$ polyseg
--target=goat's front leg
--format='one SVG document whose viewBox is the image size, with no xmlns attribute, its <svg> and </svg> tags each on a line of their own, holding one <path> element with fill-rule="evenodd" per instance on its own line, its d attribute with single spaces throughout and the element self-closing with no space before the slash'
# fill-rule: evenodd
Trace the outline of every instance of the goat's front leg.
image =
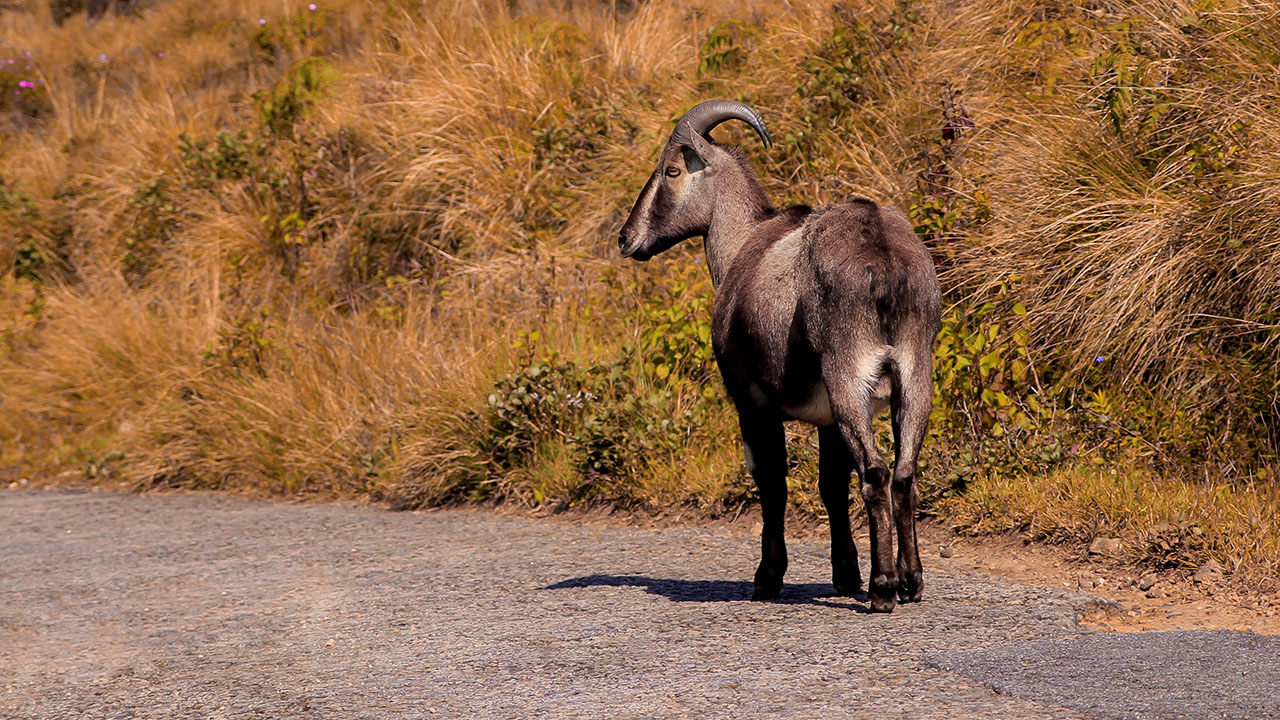
<svg viewBox="0 0 1280 720">
<path fill-rule="evenodd" d="M 819 428 L 819 490 L 829 518 L 831 543 L 832 581 L 838 595 L 849 596 L 859 593 L 863 589 L 857 554 L 852 535 L 849 512 L 849 486 L 854 464 L 846 443 L 838 428 L 834 426 Z"/>
<path fill-rule="evenodd" d="M 788 562 L 784 534 L 784 519 L 786 503 L 786 473 L 787 467 L 784 429 L 780 419 L 754 417 L 748 412 L 740 411 L 739 417 L 747 466 L 756 483 L 759 493 L 763 525 L 761 540 L 761 561 L 754 578 L 753 600 L 766 600 L 776 598 L 780 594 Z"/>
</svg>

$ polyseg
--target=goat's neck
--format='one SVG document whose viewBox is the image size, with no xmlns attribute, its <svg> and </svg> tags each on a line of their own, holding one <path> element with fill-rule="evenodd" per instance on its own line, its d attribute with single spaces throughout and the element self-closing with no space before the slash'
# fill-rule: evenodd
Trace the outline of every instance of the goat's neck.
<svg viewBox="0 0 1280 720">
<path fill-rule="evenodd" d="M 754 176 L 734 178 L 746 183 L 737 187 L 746 191 L 722 193 L 716 203 L 705 239 L 705 246 L 708 266 L 714 287 L 719 287 L 728 269 L 756 226 L 773 212 L 773 207 Z"/>
</svg>

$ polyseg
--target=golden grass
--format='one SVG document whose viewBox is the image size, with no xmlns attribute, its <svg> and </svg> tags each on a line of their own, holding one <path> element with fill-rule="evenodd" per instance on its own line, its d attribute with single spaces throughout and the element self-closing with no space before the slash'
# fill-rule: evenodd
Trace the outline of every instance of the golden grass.
<svg viewBox="0 0 1280 720">
<path fill-rule="evenodd" d="M 1280 492 L 1223 483 L 1200 484 L 1156 476 L 1132 467 L 1079 466 L 1032 479 L 987 477 L 972 482 L 963 493 L 939 503 L 939 509 L 958 530 L 979 534 L 1019 531 L 1039 540 L 1083 546 L 1098 536 L 1120 537 L 1128 559 L 1153 568 L 1195 568 L 1209 557 L 1217 560 L 1242 584 L 1265 590 L 1275 586 L 1274 559 L 1280 551 L 1280 530 L 1274 521 L 1280 511 Z"/>
<path fill-rule="evenodd" d="M 911 207 L 931 200 L 921 178 L 943 161 L 954 218 L 935 218 L 948 297 L 966 312 L 1003 285 L 1027 308 L 1037 387 L 1008 389 L 1056 399 L 1055 416 L 1104 415 L 1162 460 L 1155 471 L 1134 460 L 1116 478 L 1093 469 L 1087 452 L 1042 477 L 990 476 L 939 507 L 976 531 L 1022 528 L 1046 538 L 1085 541 L 1098 522 L 1139 537 L 1163 523 L 1204 533 L 1181 562 L 1210 553 L 1244 574 L 1276 572 L 1275 464 L 1280 445 L 1280 190 L 1280 131 L 1275 74 L 1262 71 L 1280 57 L 1280 26 L 1267 6 L 1246 2 L 1096 2 L 1088 13 L 1064 2 L 825 2 L 582 3 L 326 0 L 317 7 L 250 0 L 169 0 L 89 26 L 81 15 L 53 28 L 43 1 L 0 12 L 0 59 L 29 52 L 47 109 L 33 117 L 0 103 L 0 264 L 0 468 L 12 476 L 79 469 L 95 481 L 388 499 L 403 505 L 458 500 L 458 483 L 482 482 L 493 500 L 563 507 L 578 498 L 648 509 L 680 505 L 716 513 L 749 501 L 731 410 L 724 406 L 684 442 L 630 462 L 626 478 L 602 479 L 581 471 L 580 443 L 549 432 L 528 461 L 499 472 L 476 449 L 493 385 L 532 359 L 519 333 L 539 332 L 533 353 L 622 370 L 636 393 L 665 398 L 648 413 L 677 415 L 698 402 L 695 381 L 669 388 L 619 359 L 640 343 L 652 300 L 687 282 L 684 298 L 711 290 L 688 273 L 696 247 L 641 265 L 619 263 L 612 240 L 674 118 L 706 96 L 742 97 L 764 109 L 778 146 L 767 152 L 733 125 L 716 133 L 748 149 L 775 199 L 822 204 L 861 194 Z M 285 88 L 306 58 L 323 58 L 339 80 L 310 93 L 287 133 L 265 130 L 255 92 Z M 216 143 L 225 132 L 247 171 L 195 170 L 182 137 Z M 989 447 L 964 434 L 938 439 L 929 481 L 939 497 L 959 455 Z M 947 150 L 938 149 L 944 97 L 963 105 L 977 126 Z M 796 470 L 797 504 L 817 515 L 808 458 Z M 734 38 L 727 55 L 706 43 L 715 31 Z"/>
</svg>

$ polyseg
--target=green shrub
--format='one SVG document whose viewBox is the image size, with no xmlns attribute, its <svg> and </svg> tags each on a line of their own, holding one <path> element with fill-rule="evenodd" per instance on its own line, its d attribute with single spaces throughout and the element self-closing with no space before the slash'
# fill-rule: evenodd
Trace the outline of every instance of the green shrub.
<svg viewBox="0 0 1280 720">
<path fill-rule="evenodd" d="M 301 12 L 260 24 L 251 35 L 250 46 L 256 50 L 260 59 L 272 62 L 279 60 L 290 54 L 305 56 L 328 51 L 327 32 L 333 21 L 333 14 L 329 9 L 319 8 Z"/>
<path fill-rule="evenodd" d="M 756 28 L 744 21 L 734 20 L 711 27 L 708 31 L 699 51 L 699 61 L 696 75 L 705 80 L 740 70 L 745 63 L 748 53 L 748 45 L 757 34 Z"/>
<path fill-rule="evenodd" d="M 330 62 L 322 58 L 308 57 L 293 64 L 273 87 L 254 94 L 258 103 L 259 121 L 262 126 L 275 136 L 293 138 L 295 125 L 302 120 L 327 89 L 340 79 L 340 75 Z"/>
<path fill-rule="evenodd" d="M 179 226 L 179 215 L 175 203 L 171 181 L 167 176 L 162 174 L 155 180 L 139 188 L 130 202 L 131 218 L 124 236 L 125 251 L 120 261 L 127 276 L 134 281 L 140 280 L 150 271 L 163 248 L 171 243 L 175 232 Z"/>
</svg>

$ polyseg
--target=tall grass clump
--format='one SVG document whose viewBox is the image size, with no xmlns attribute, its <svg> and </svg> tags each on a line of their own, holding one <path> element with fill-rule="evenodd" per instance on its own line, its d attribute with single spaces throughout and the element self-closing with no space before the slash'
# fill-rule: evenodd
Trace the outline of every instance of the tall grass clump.
<svg viewBox="0 0 1280 720">
<path fill-rule="evenodd" d="M 1272 538 L 1280 423 L 1280 203 L 1280 139 L 1273 68 L 1280 55 L 1280 24 L 1265 5 L 1212 0 L 1005 3 L 917 1 L 665 3 L 476 2 L 471 4 L 209 0 L 134 4 L 91 25 L 74 4 L 24 0 L 0 9 L 0 468 L 6 479 L 63 477 L 131 487 L 193 487 L 384 500 L 403 506 L 484 501 L 562 508 L 597 504 L 652 511 L 678 506 L 712 514 L 742 511 L 755 493 L 739 459 L 736 425 L 708 354 L 710 283 L 692 243 L 640 267 L 617 260 L 612 240 L 675 118 L 702 98 L 735 97 L 760 107 L 781 143 L 768 152 L 731 125 L 716 134 L 747 149 L 776 201 L 821 204 L 860 194 L 904 207 L 934 254 L 948 301 L 938 348 L 935 404 L 924 479 L 928 508 L 978 532 L 1021 529 L 1054 541 L 1082 541 L 1105 530 L 1180 542 L 1176 564 L 1214 555 L 1243 575 L 1275 575 L 1275 553 L 1246 551 L 1248 537 Z M 790 436 L 795 510 L 815 516 L 813 434 L 797 427 Z M 1148 543 L 1139 561 L 1175 563 Z"/>
</svg>

